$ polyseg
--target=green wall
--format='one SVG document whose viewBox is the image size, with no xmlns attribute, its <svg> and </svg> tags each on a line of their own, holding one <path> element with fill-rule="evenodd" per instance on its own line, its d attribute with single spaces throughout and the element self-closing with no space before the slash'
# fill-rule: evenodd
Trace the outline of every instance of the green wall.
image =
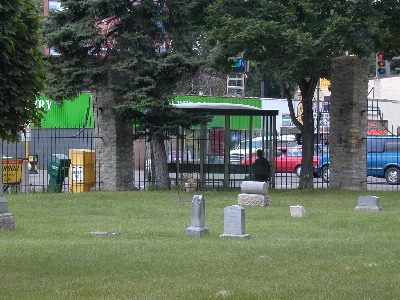
<svg viewBox="0 0 400 300">
<path fill-rule="evenodd" d="M 42 128 L 93 128 L 93 114 L 91 94 L 89 93 L 83 93 L 76 98 L 71 100 L 64 100 L 58 103 L 43 95 L 36 100 L 36 106 L 44 108 L 45 114 L 40 123 Z M 261 103 L 260 99 L 252 98 L 237 98 L 197 96 L 178 96 L 174 98 L 173 102 L 178 103 L 196 103 L 200 102 L 211 103 L 229 103 L 250 105 L 256 107 L 261 108 Z M 249 123 L 250 117 L 246 116 L 231 116 L 231 129 L 236 130 L 245 129 L 249 129 Z M 224 116 L 215 116 L 209 125 L 209 127 L 224 127 L 225 125 Z M 254 129 L 260 128 L 261 122 L 261 117 L 257 116 L 253 116 L 253 126 Z"/>
<path fill-rule="evenodd" d="M 43 95 L 40 96 L 36 101 L 36 107 L 43 107 L 45 112 L 44 116 L 40 122 L 42 128 L 93 128 L 93 113 L 91 95 L 90 93 L 83 93 L 76 98 L 71 100 L 64 100 L 58 103 Z"/>
</svg>

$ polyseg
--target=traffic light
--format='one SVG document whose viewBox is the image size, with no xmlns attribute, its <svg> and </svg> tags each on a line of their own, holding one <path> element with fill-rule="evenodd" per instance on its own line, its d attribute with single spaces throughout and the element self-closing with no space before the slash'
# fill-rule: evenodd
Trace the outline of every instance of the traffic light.
<svg viewBox="0 0 400 300">
<path fill-rule="evenodd" d="M 386 71 L 386 62 L 385 57 L 383 53 L 377 53 L 376 56 L 376 74 L 378 77 L 387 76 Z"/>
</svg>

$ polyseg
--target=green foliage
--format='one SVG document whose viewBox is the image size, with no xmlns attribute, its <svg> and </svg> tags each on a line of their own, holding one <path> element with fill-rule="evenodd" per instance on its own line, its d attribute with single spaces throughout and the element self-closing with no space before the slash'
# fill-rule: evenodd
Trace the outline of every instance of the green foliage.
<svg viewBox="0 0 400 300">
<path fill-rule="evenodd" d="M 36 97 L 42 88 L 42 80 L 44 77 L 42 55 L 40 47 L 38 31 L 40 22 L 40 18 L 34 6 L 27 0 L 15 0 L 11 1 L 3 1 L 0 5 L 0 102 L 0 138 L 12 141 L 18 140 L 18 132 L 22 130 L 24 123 L 35 120 L 40 116 L 41 112 L 36 109 L 35 104 Z"/>
<path fill-rule="evenodd" d="M 267 70 L 269 69 L 263 64 L 255 64 L 250 62 L 250 72 L 245 75 L 247 75 L 246 88 L 246 96 L 255 97 L 261 97 L 261 88 L 260 84 L 262 80 L 264 83 L 264 97 L 269 98 L 283 98 L 283 91 L 280 82 L 273 73 L 269 73 Z"/>
<path fill-rule="evenodd" d="M 398 19 L 394 15 L 400 11 L 398 1 L 383 2 L 379 1 L 322 1 L 312 0 L 290 1 L 264 1 L 260 0 L 244 1 L 231 1 L 224 0 L 216 2 L 210 9 L 210 21 L 213 27 L 211 42 L 222 44 L 225 57 L 243 53 L 244 57 L 258 62 L 265 63 L 269 72 L 274 73 L 283 81 L 297 83 L 316 74 L 322 77 L 329 77 L 331 59 L 347 53 L 367 57 L 378 48 L 399 50 Z"/>
<path fill-rule="evenodd" d="M 376 46 L 376 52 L 381 52 L 385 53 L 386 57 L 398 56 L 400 52 L 399 48 L 400 42 L 400 21 L 399 17 L 400 9 L 400 4 L 398 0 L 386 0 L 384 1 L 374 1 L 374 10 L 375 16 L 374 23 L 376 30 L 375 42 Z"/>
<path fill-rule="evenodd" d="M 185 232 L 191 221 L 191 193 L 173 191 L 95 192 L 72 194 L 20 194 L 8 196 L 10 212 L 15 213 L 16 229 L 8 232 L 0 231 L 0 248 L 2 267 L 0 278 L 7 283 L 0 286 L 1 299 L 254 299 L 398 299 L 400 295 L 398 287 L 400 260 L 399 205 L 397 192 L 375 192 L 384 210 L 379 212 L 355 211 L 357 197 L 372 191 L 318 190 L 311 191 L 285 190 L 269 190 L 271 207 L 246 207 L 245 232 L 251 235 L 251 239 L 219 238 L 224 231 L 223 211 L 226 206 L 237 204 L 237 191 L 203 192 L 206 203 L 206 226 L 210 228 L 210 234 L 200 238 L 188 237 Z M 307 215 L 303 218 L 291 218 L 289 205 L 304 205 Z M 91 235 L 91 231 L 122 232 L 122 234 L 107 236 Z"/>
<path fill-rule="evenodd" d="M 400 3 L 396 0 L 384 1 L 374 1 L 300 0 L 291 1 L 283 0 L 266 1 L 262 0 L 217 0 L 209 9 L 209 21 L 211 29 L 210 42 L 218 47 L 220 56 L 218 61 L 240 54 L 246 59 L 263 64 L 266 72 L 273 73 L 281 83 L 285 96 L 289 101 L 289 109 L 293 112 L 291 101 L 294 90 L 293 86 L 297 85 L 301 92 L 303 107 L 302 124 L 298 121 L 292 112 L 292 121 L 302 132 L 303 148 L 302 169 L 299 188 L 312 188 L 312 163 L 314 132 L 312 101 L 319 78 L 330 78 L 331 63 L 334 58 L 347 54 L 356 55 L 367 58 L 378 50 L 387 53 L 400 53 L 399 28 Z"/>
<path fill-rule="evenodd" d="M 169 104 L 178 81 L 183 75 L 197 70 L 202 62 L 202 49 L 194 46 L 201 40 L 201 14 L 195 14 L 202 9 L 202 1 L 179 0 L 175 1 L 158 1 L 146 0 L 139 2 L 131 2 L 123 0 L 109 1 L 105 0 L 83 1 L 74 0 L 62 2 L 63 10 L 51 13 L 44 30 L 45 40 L 61 55 L 49 57 L 52 66 L 49 73 L 47 95 L 54 99 L 70 98 L 85 89 L 90 91 L 111 90 L 121 97 L 115 106 L 116 112 L 123 118 L 141 124 L 149 131 L 167 131 L 181 122 L 182 118 Z M 187 123 L 198 121 L 192 118 L 184 118 Z"/>
</svg>

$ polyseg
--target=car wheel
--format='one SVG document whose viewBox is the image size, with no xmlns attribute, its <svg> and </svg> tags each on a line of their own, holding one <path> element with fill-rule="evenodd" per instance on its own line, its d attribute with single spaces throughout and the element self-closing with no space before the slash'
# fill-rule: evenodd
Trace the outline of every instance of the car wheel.
<svg viewBox="0 0 400 300">
<path fill-rule="evenodd" d="M 300 177 L 301 169 L 301 165 L 300 165 L 296 167 L 295 170 L 296 175 Z"/>
<path fill-rule="evenodd" d="M 330 172 L 329 170 L 329 166 L 323 166 L 322 169 L 322 178 L 323 182 L 329 182 L 329 176 Z"/>
<path fill-rule="evenodd" d="M 399 169 L 396 167 L 391 167 L 387 169 L 385 173 L 385 178 L 388 184 L 398 184 L 399 182 Z"/>
</svg>

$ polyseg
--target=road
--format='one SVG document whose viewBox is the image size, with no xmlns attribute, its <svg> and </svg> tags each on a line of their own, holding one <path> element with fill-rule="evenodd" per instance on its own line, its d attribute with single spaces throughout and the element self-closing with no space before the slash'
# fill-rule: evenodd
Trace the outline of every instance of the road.
<svg viewBox="0 0 400 300">
<path fill-rule="evenodd" d="M 47 191 L 47 186 L 49 181 L 49 177 L 46 170 L 39 169 L 37 174 L 29 174 L 29 182 L 30 190 L 36 192 L 43 192 Z M 275 189 L 294 189 L 298 187 L 299 179 L 296 174 L 288 173 L 278 173 L 275 179 Z M 367 190 L 375 191 L 397 191 L 400 189 L 400 185 L 390 185 L 383 179 L 372 177 L 368 177 Z M 223 175 L 221 174 L 209 174 L 214 176 L 206 182 L 206 189 L 222 189 L 223 187 L 222 183 Z M 137 188 L 144 189 L 148 188 L 149 183 L 145 182 L 144 171 L 135 171 L 135 185 Z M 239 189 L 241 183 L 244 179 L 244 175 L 231 175 L 231 183 L 230 187 Z M 314 178 L 314 188 L 327 188 L 329 184 L 321 182 L 323 181 L 319 178 Z M 62 190 L 64 192 L 68 192 L 69 179 L 66 176 Z M 172 178 L 172 183 L 175 185 L 174 174 L 171 174 Z M 95 189 L 100 189 L 97 185 Z"/>
</svg>

